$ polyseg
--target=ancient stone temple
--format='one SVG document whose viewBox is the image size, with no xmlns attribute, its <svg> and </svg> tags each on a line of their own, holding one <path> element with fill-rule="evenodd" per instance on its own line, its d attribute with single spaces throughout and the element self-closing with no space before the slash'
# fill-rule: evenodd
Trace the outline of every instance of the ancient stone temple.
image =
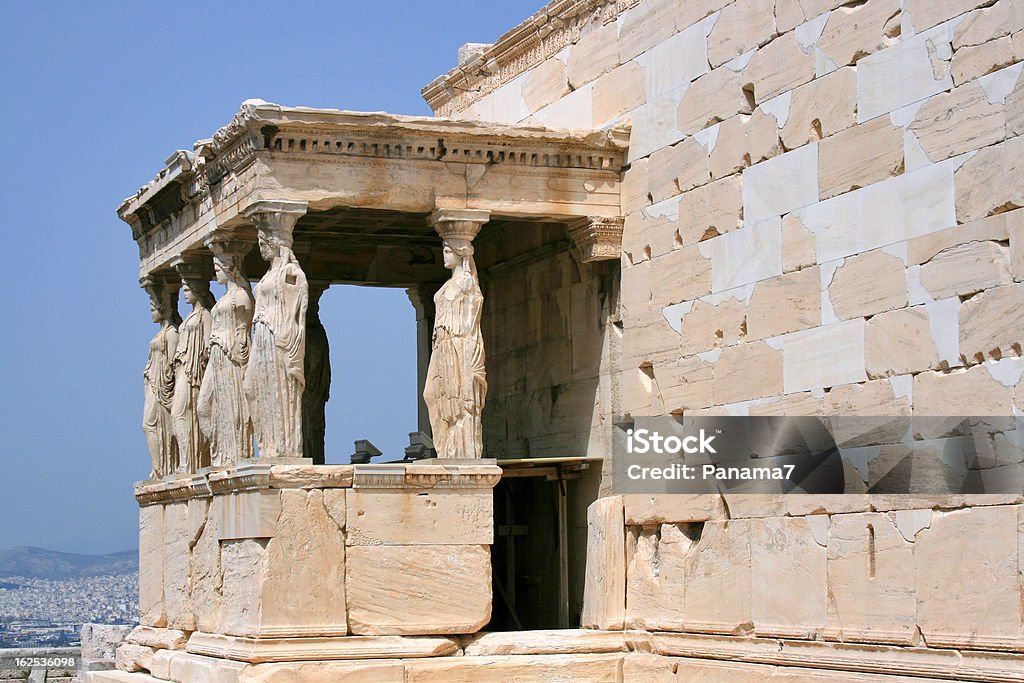
<svg viewBox="0 0 1024 683">
<path fill-rule="evenodd" d="M 91 683 L 538 680 L 595 681 L 1024 681 L 1024 253 L 1024 4 L 1011 0 L 556 0 L 490 45 L 468 44 L 455 67 L 422 90 L 436 117 L 412 117 L 283 106 L 252 99 L 212 137 L 171 155 L 160 172 L 118 208 L 140 249 L 140 276 L 156 326 L 144 375 L 144 429 L 152 473 L 134 489 L 140 508 L 140 625 L 118 649 L 119 671 L 88 673 Z M 649 419 L 838 417 L 868 420 L 833 432 L 839 488 L 801 494 L 722 486 L 699 492 L 621 487 L 623 424 Z M 332 390 L 328 349 L 344 349 L 345 334 L 320 323 L 317 302 L 333 288 L 354 285 L 405 288 L 416 311 L 419 417 L 408 453 L 345 465 L 324 449 L 324 404 Z"/>
</svg>

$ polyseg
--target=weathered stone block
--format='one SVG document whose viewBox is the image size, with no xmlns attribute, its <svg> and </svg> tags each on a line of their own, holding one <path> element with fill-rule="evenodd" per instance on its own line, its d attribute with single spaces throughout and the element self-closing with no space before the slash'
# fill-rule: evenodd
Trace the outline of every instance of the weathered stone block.
<svg viewBox="0 0 1024 683">
<path fill-rule="evenodd" d="M 190 631 L 195 629 L 195 619 L 192 608 L 190 589 L 190 552 L 196 540 L 190 532 L 187 502 L 179 502 L 166 505 L 164 511 L 164 563 L 163 574 L 164 580 L 163 595 L 168 628 Z"/>
<path fill-rule="evenodd" d="M 617 28 L 616 24 L 609 24 L 584 35 L 576 44 L 570 47 L 567 62 L 567 77 L 572 88 L 576 89 L 619 66 Z"/>
<path fill-rule="evenodd" d="M 743 171 L 743 187 L 744 221 L 748 226 L 768 218 L 778 217 L 797 209 L 816 203 L 818 199 L 818 145 L 811 144 L 750 167 Z"/>
<path fill-rule="evenodd" d="M 524 655 L 405 659 L 406 683 L 444 682 L 449 683 L 470 683 L 483 680 L 506 681 L 584 681 L 598 683 L 613 683 L 620 679 L 623 655 L 605 653 L 593 655 L 578 654 L 564 655 Z"/>
<path fill-rule="evenodd" d="M 875 250 L 846 259 L 845 263 L 836 271 L 828 290 L 834 311 L 841 319 L 858 318 L 904 307 L 908 301 L 906 269 L 902 260 L 881 250 Z"/>
<path fill-rule="evenodd" d="M 264 663 L 247 668 L 239 679 L 240 683 L 278 683 L 284 681 L 291 683 L 311 683 L 331 681 L 342 681 L 356 683 L 405 683 L 405 669 L 401 659 L 372 659 L 368 660 L 280 663 Z"/>
<path fill-rule="evenodd" d="M 687 139 L 674 145 L 657 151 L 649 158 L 648 173 L 649 194 L 655 203 L 662 201 L 698 186 L 706 184 L 710 179 L 708 167 L 708 158 L 699 144 L 691 138 Z"/>
<path fill-rule="evenodd" d="M 627 537 L 626 596 L 626 628 L 653 631 L 678 631 L 683 629 L 684 598 L 686 590 L 684 577 L 686 557 L 694 545 L 695 526 L 687 524 L 664 524 L 640 527 L 630 527 Z"/>
<path fill-rule="evenodd" d="M 702 522 L 724 518 L 726 514 L 721 496 L 714 494 L 630 494 L 622 497 L 624 505 L 625 524 L 631 526 L 646 526 L 660 524 L 672 524 L 688 522 Z"/>
<path fill-rule="evenodd" d="M 880 117 L 869 122 L 852 127 L 822 141 L 818 146 L 820 197 L 824 199 L 901 174 L 904 164 L 903 131 L 893 126 L 887 118 Z"/>
<path fill-rule="evenodd" d="M 768 42 L 775 34 L 774 0 L 738 0 L 726 6 L 722 10 L 708 39 L 708 57 L 712 68 L 716 67 L 750 50 Z"/>
<path fill-rule="evenodd" d="M 894 44 L 900 37 L 900 9 L 901 4 L 899 0 L 869 0 L 861 4 L 841 6 L 830 14 L 821 35 L 816 44 L 823 54 L 836 65 L 840 67 L 853 64 L 862 58 Z"/>
<path fill-rule="evenodd" d="M 1024 206 L 1024 185 L 1016 181 L 1024 170 L 1024 137 L 1016 137 L 980 151 L 962 165 L 954 174 L 957 221 L 964 223 L 974 221 L 992 214 Z"/>
<path fill-rule="evenodd" d="M 1007 36 L 981 45 L 958 48 L 953 56 L 951 66 L 953 82 L 957 85 L 965 84 L 975 79 L 998 70 L 1015 62 L 1011 39 Z"/>
<path fill-rule="evenodd" d="M 953 44 L 954 48 L 984 44 L 995 39 L 1015 33 L 1024 28 L 1024 7 L 1016 0 L 1000 0 L 990 6 L 969 12 L 955 28 Z"/>
<path fill-rule="evenodd" d="M 862 59 L 857 64 L 857 78 L 858 100 L 857 121 L 864 122 L 949 89 L 953 84 L 948 61 L 940 56 L 951 51 L 947 32 L 943 27 L 902 39 L 894 45 Z"/>
<path fill-rule="evenodd" d="M 682 29 L 691 26 L 704 18 L 728 5 L 733 0 L 702 0 L 695 2 L 692 0 L 675 0 L 675 19 L 677 28 Z"/>
<path fill-rule="evenodd" d="M 620 63 L 625 63 L 654 46 L 664 41 L 676 32 L 673 3 L 668 2 L 654 2 L 650 3 L 641 3 L 624 13 L 619 20 L 618 42 Z"/>
<path fill-rule="evenodd" d="M 864 320 L 855 319 L 790 334 L 783 338 L 784 370 L 784 393 L 792 393 L 864 381 L 866 377 L 864 366 Z"/>
<path fill-rule="evenodd" d="M 714 403 L 719 405 L 783 394 L 783 353 L 762 342 L 753 342 L 725 348 L 714 366 Z"/>
<path fill-rule="evenodd" d="M 781 225 L 782 235 L 782 245 L 783 271 L 787 273 L 809 267 L 816 264 L 816 238 L 813 232 L 807 230 L 795 215 L 791 214 L 783 217 Z"/>
<path fill-rule="evenodd" d="M 837 447 L 852 448 L 873 445 L 899 443 L 905 438 L 910 427 L 911 404 L 908 396 L 897 397 L 890 382 L 886 378 L 857 384 L 852 384 L 833 387 L 825 398 L 825 414 L 840 418 L 832 422 L 832 431 Z M 854 417 L 858 419 L 843 420 L 847 417 Z"/>
<path fill-rule="evenodd" d="M 712 262 L 700 252 L 697 245 L 674 250 L 663 256 L 651 260 L 648 274 L 650 278 L 648 287 L 653 287 L 651 294 L 651 304 L 659 307 L 697 298 L 711 292 Z M 660 287 L 656 283 L 672 282 L 674 287 Z"/>
<path fill-rule="evenodd" d="M 630 61 L 600 77 L 594 84 L 592 106 L 593 126 L 597 127 L 645 103 L 645 80 L 643 67 L 634 61 Z"/>
<path fill-rule="evenodd" d="M 489 621 L 491 608 L 491 568 L 489 547 L 482 545 L 433 545 L 429 546 L 356 546 L 348 549 L 345 586 L 350 630 L 355 635 L 417 635 L 476 632 Z"/>
<path fill-rule="evenodd" d="M 998 358 L 1002 356 L 1020 355 L 1024 337 L 1024 284 L 1014 283 L 989 289 L 963 302 L 959 310 L 960 356 L 967 360 L 978 362 L 987 357 Z"/>
<path fill-rule="evenodd" d="M 191 595 L 197 630 L 214 632 L 220 627 L 222 600 L 221 594 L 222 578 L 221 551 L 216 517 L 212 514 L 213 504 L 206 501 L 192 499 L 189 503 L 190 508 L 196 507 L 195 517 L 199 517 L 200 509 L 204 514 L 204 523 L 193 548 L 190 559 Z"/>
<path fill-rule="evenodd" d="M 913 387 L 914 412 L 915 416 L 995 416 L 1012 414 L 1012 388 L 1003 385 L 992 377 L 984 366 L 978 365 L 965 370 L 955 370 L 949 373 L 925 372 L 915 375 Z M 943 434 L 923 434 L 923 438 L 935 438 Z"/>
<path fill-rule="evenodd" d="M 940 360 L 931 328 L 929 316 L 924 305 L 887 312 L 873 316 L 865 325 L 865 365 L 869 377 L 883 377 L 910 374 L 939 367 Z"/>
<path fill-rule="evenodd" d="M 1013 282 L 1009 258 L 1009 248 L 992 241 L 980 241 L 957 245 L 943 250 L 922 266 L 920 272 L 920 282 L 936 300 L 954 296 L 967 296 L 992 287 Z"/>
<path fill-rule="evenodd" d="M 707 55 L 706 22 L 689 27 L 649 50 L 636 60 L 644 66 L 646 78 L 646 96 L 649 101 L 667 94 L 689 83 L 709 70 Z"/>
<path fill-rule="evenodd" d="M 818 326 L 821 322 L 820 272 L 817 266 L 760 281 L 756 284 L 748 304 L 746 323 L 748 340 L 755 340 Z"/>
<path fill-rule="evenodd" d="M 745 309 L 742 301 L 730 297 L 716 306 L 701 300 L 694 302 L 689 312 L 682 316 L 680 334 L 680 353 L 685 356 L 724 346 L 736 344 L 742 336 L 745 317 Z"/>
<path fill-rule="evenodd" d="M 750 521 L 734 520 L 710 521 L 704 524 L 700 538 L 692 552 L 688 555 L 685 568 L 684 630 L 706 633 L 741 633 L 751 629 L 751 601 L 752 571 L 750 543 Z"/>
<path fill-rule="evenodd" d="M 725 234 L 697 246 L 702 252 L 710 255 L 712 267 L 712 291 L 716 293 L 723 292 L 782 274 L 781 239 L 781 227 L 779 219 L 769 219 L 756 224 L 748 224 L 741 230 Z"/>
<path fill-rule="evenodd" d="M 913 545 L 902 536 L 889 516 L 881 513 L 832 515 L 828 544 L 828 575 L 830 596 L 829 625 L 825 633 L 827 638 L 845 641 L 903 644 L 911 644 L 915 633 L 916 619 L 915 575 Z"/>
<path fill-rule="evenodd" d="M 793 31 L 776 38 L 755 53 L 743 72 L 744 85 L 752 92 L 755 103 L 759 105 L 779 95 L 811 81 L 815 78 L 815 57 L 803 51 Z"/>
<path fill-rule="evenodd" d="M 931 98 L 922 106 L 910 128 L 931 160 L 938 161 L 972 150 L 981 148 L 1001 141 L 1005 133 L 1005 118 L 1003 104 L 989 102 L 982 87 L 976 83 L 971 83 Z"/>
<path fill-rule="evenodd" d="M 345 543 L 350 546 L 471 544 L 476 545 L 490 545 L 493 541 L 493 496 L 489 490 L 479 492 L 462 490 L 426 491 L 418 494 L 408 491 L 352 490 L 347 497 L 347 514 L 348 526 Z"/>
<path fill-rule="evenodd" d="M 751 611 L 755 635 L 809 638 L 825 627 L 828 589 L 826 541 L 828 516 L 821 516 L 817 521 L 807 517 L 790 518 L 772 517 L 751 521 L 749 525 L 751 562 L 751 568 L 757 568 L 757 586 L 772 586 L 771 590 L 751 590 Z M 813 525 L 820 521 L 826 530 L 817 533 Z"/>
<path fill-rule="evenodd" d="M 925 263 L 947 248 L 973 241 L 1008 241 L 1011 225 L 1024 224 L 1024 211 L 1014 211 L 996 215 L 974 222 L 935 232 L 912 239 L 907 242 L 908 265 L 917 265 Z"/>
<path fill-rule="evenodd" d="M 952 227 L 957 223 L 954 207 L 953 160 L 927 166 L 810 206 L 797 212 L 802 224 L 817 236 L 818 263 L 823 263 Z"/>
<path fill-rule="evenodd" d="M 166 627 L 166 615 L 163 592 L 164 585 L 164 505 L 157 504 L 140 508 L 139 537 L 139 593 L 140 623 L 147 626 L 158 627 Z"/>
<path fill-rule="evenodd" d="M 742 178 L 738 176 L 731 176 L 691 190 L 681 195 L 678 208 L 679 241 L 681 246 L 688 246 L 735 230 L 742 225 L 743 207 Z"/>
<path fill-rule="evenodd" d="M 273 536 L 281 511 L 281 497 L 277 491 L 263 490 L 232 493 L 216 497 L 212 503 L 210 513 L 216 517 L 217 527 L 221 534 L 219 540 L 229 540 L 249 538 L 268 538 Z"/>
<path fill-rule="evenodd" d="M 587 559 L 581 625 L 585 628 L 609 630 L 620 630 L 624 628 L 626 579 L 624 509 L 622 496 L 600 498 L 589 506 L 587 514 L 588 533 L 587 546 Z"/>
<path fill-rule="evenodd" d="M 281 494 L 282 506 L 277 533 L 266 546 L 266 569 L 262 578 L 259 633 L 263 635 L 344 635 L 347 631 L 345 611 L 345 535 L 324 507 L 324 491 L 283 490 Z"/>
<path fill-rule="evenodd" d="M 128 643 L 123 643 L 117 647 L 116 654 L 116 665 L 119 670 L 128 672 L 149 671 L 152 666 L 152 659 L 155 651 L 149 647 Z"/>
<path fill-rule="evenodd" d="M 569 92 L 566 66 L 560 59 L 547 59 L 530 71 L 522 86 L 522 96 L 528 109 L 532 113 L 552 103 Z"/>
<path fill-rule="evenodd" d="M 936 2 L 932 0 L 907 0 L 904 4 L 904 12 L 910 15 L 910 22 L 914 29 L 919 32 L 929 28 L 947 20 L 965 13 L 985 3 L 980 0 L 950 0 L 946 2 Z"/>
<path fill-rule="evenodd" d="M 709 407 L 713 402 L 713 365 L 695 355 L 679 358 L 676 362 L 676 381 L 669 383 L 661 383 L 663 399 L 669 413 L 674 410 L 689 410 Z M 632 414 L 643 414 L 633 410 Z"/>
<path fill-rule="evenodd" d="M 917 594 L 917 624 L 930 647 L 963 647 L 995 650 L 1018 649 L 1023 645 L 1020 576 L 1018 506 L 995 506 L 934 513 L 930 527 L 918 532 L 914 548 Z"/>
<path fill-rule="evenodd" d="M 752 105 L 743 88 L 743 83 L 739 73 L 723 66 L 713 70 L 697 79 L 692 83 L 679 102 L 677 124 L 680 131 L 686 134 L 692 134 L 714 124 L 741 113 L 751 113 Z"/>
<path fill-rule="evenodd" d="M 857 72 L 853 67 L 847 67 L 816 79 L 792 91 L 788 115 L 781 132 L 781 139 L 787 149 L 793 149 L 833 135 L 854 125 L 856 120 L 857 96 Z"/>
</svg>

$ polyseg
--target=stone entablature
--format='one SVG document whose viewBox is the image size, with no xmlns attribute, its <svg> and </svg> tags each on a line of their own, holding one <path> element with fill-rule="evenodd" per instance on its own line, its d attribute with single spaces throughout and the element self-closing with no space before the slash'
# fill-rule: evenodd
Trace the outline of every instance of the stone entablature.
<svg viewBox="0 0 1024 683">
<path fill-rule="evenodd" d="M 483 209 L 500 216 L 565 221 L 581 216 L 619 217 L 619 181 L 628 138 L 627 128 L 604 132 L 550 130 L 534 126 L 500 126 L 432 118 L 282 106 L 250 99 L 230 123 L 208 140 L 196 142 L 193 152 L 179 151 L 169 157 L 159 175 L 120 205 L 118 215 L 129 224 L 140 249 L 140 276 L 165 269 L 179 254 L 199 248 L 216 231 L 251 228 L 242 211 L 260 200 L 307 201 L 310 213 L 338 207 L 426 214 L 438 208 Z"/>
<path fill-rule="evenodd" d="M 588 25 L 600 26 L 615 22 L 623 12 L 636 6 L 642 0 L 555 0 L 500 37 L 497 42 L 484 48 L 446 74 L 441 75 L 422 89 L 421 94 L 435 113 L 440 116 L 451 116 L 579 40 Z"/>
</svg>

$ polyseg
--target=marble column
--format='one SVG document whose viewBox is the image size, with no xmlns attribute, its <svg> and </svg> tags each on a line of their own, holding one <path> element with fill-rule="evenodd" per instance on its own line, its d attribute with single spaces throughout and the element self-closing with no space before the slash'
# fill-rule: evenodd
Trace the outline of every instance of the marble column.
<svg viewBox="0 0 1024 683">
<path fill-rule="evenodd" d="M 431 339 L 435 315 L 433 298 L 439 289 L 439 285 L 430 283 L 407 289 L 406 291 L 416 313 L 417 384 L 418 395 L 417 406 L 417 430 L 430 436 L 431 432 L 428 410 L 423 399 L 431 350 Z"/>
<path fill-rule="evenodd" d="M 483 457 L 482 416 L 487 390 L 484 347 L 481 329 L 483 298 L 473 254 L 472 242 L 490 215 L 488 211 L 479 210 L 437 209 L 429 218 L 443 242 L 443 259 L 445 267 L 452 271 L 450 279 L 441 286 L 434 297 L 434 319 L 431 350 L 423 396 L 428 413 L 434 443 L 438 458 L 474 459 Z"/>
<path fill-rule="evenodd" d="M 208 345 L 209 360 L 199 393 L 198 408 L 200 426 L 210 445 L 212 466 L 229 466 L 253 457 L 252 426 L 243 389 L 244 371 L 249 359 L 254 302 L 251 285 L 244 272 L 244 258 L 255 242 L 223 231 L 210 237 L 205 243 L 213 254 L 214 270 L 217 281 L 226 287 L 225 293 L 212 308 L 212 327 Z"/>
<path fill-rule="evenodd" d="M 210 290 L 211 270 L 209 263 L 203 256 L 188 254 L 176 259 L 172 264 L 181 278 L 183 296 L 186 303 L 192 305 L 192 310 L 178 328 L 178 338 L 172 362 L 174 374 L 174 391 L 171 409 L 172 427 L 178 458 L 176 471 L 181 474 L 190 474 L 210 465 L 209 443 L 199 426 L 198 407 L 199 392 L 208 361 L 208 343 L 212 327 L 211 310 L 215 302 Z"/>
<path fill-rule="evenodd" d="M 306 315 L 308 303 L 308 287 L 306 277 L 292 250 L 294 227 L 299 218 L 306 213 L 308 206 L 305 202 L 277 201 L 258 201 L 245 208 L 244 213 L 257 226 L 260 255 L 270 266 L 256 287 L 252 346 L 243 381 L 244 389 L 260 458 L 301 458 L 303 453 L 302 440 L 302 398 L 305 385 Z"/>
<path fill-rule="evenodd" d="M 309 301 L 306 316 L 306 351 L 304 363 L 305 379 L 305 386 L 302 399 L 303 456 L 312 460 L 315 465 L 325 464 L 325 406 L 330 394 L 331 372 L 328 337 L 319 316 L 319 302 L 323 293 L 329 286 L 330 282 L 314 281 L 309 283 Z"/>
<path fill-rule="evenodd" d="M 157 479 L 173 472 L 177 466 L 177 452 L 174 444 L 171 415 L 174 387 L 174 372 L 172 364 L 178 341 L 178 327 L 182 321 L 178 310 L 177 301 L 181 282 L 176 274 L 150 275 L 140 282 L 149 295 L 152 320 L 160 326 L 158 332 L 150 341 L 147 362 L 143 373 L 144 381 L 144 405 L 142 425 L 151 459 L 151 478 Z"/>
</svg>

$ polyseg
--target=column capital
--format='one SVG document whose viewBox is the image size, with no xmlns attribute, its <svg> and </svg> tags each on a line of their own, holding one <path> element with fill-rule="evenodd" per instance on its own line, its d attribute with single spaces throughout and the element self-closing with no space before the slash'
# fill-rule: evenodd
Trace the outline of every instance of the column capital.
<svg viewBox="0 0 1024 683">
<path fill-rule="evenodd" d="M 624 221 L 624 217 L 608 217 L 586 216 L 573 221 L 566 226 L 568 235 L 572 242 L 575 254 L 581 262 L 587 262 L 618 259 L 621 255 L 621 246 Z"/>
<path fill-rule="evenodd" d="M 307 213 L 309 203 L 285 200 L 260 200 L 250 204 L 243 209 L 242 213 L 252 221 L 260 231 L 265 233 L 290 236 L 295 225 L 299 218 Z"/>
<path fill-rule="evenodd" d="M 190 279 L 210 281 L 214 279 L 212 264 L 207 257 L 204 257 L 197 254 L 182 254 L 172 260 L 171 265 L 182 280 L 186 280 Z"/>
<path fill-rule="evenodd" d="M 235 229 L 230 230 L 218 229 L 204 240 L 204 245 L 216 255 L 227 254 L 236 254 L 244 257 L 256 242 L 255 237 L 250 231 L 246 232 Z"/>
<path fill-rule="evenodd" d="M 437 208 L 431 214 L 428 219 L 429 223 L 433 226 L 438 234 L 444 239 L 450 238 L 471 241 L 477 236 L 483 224 L 490 220 L 490 210 Z"/>
</svg>

